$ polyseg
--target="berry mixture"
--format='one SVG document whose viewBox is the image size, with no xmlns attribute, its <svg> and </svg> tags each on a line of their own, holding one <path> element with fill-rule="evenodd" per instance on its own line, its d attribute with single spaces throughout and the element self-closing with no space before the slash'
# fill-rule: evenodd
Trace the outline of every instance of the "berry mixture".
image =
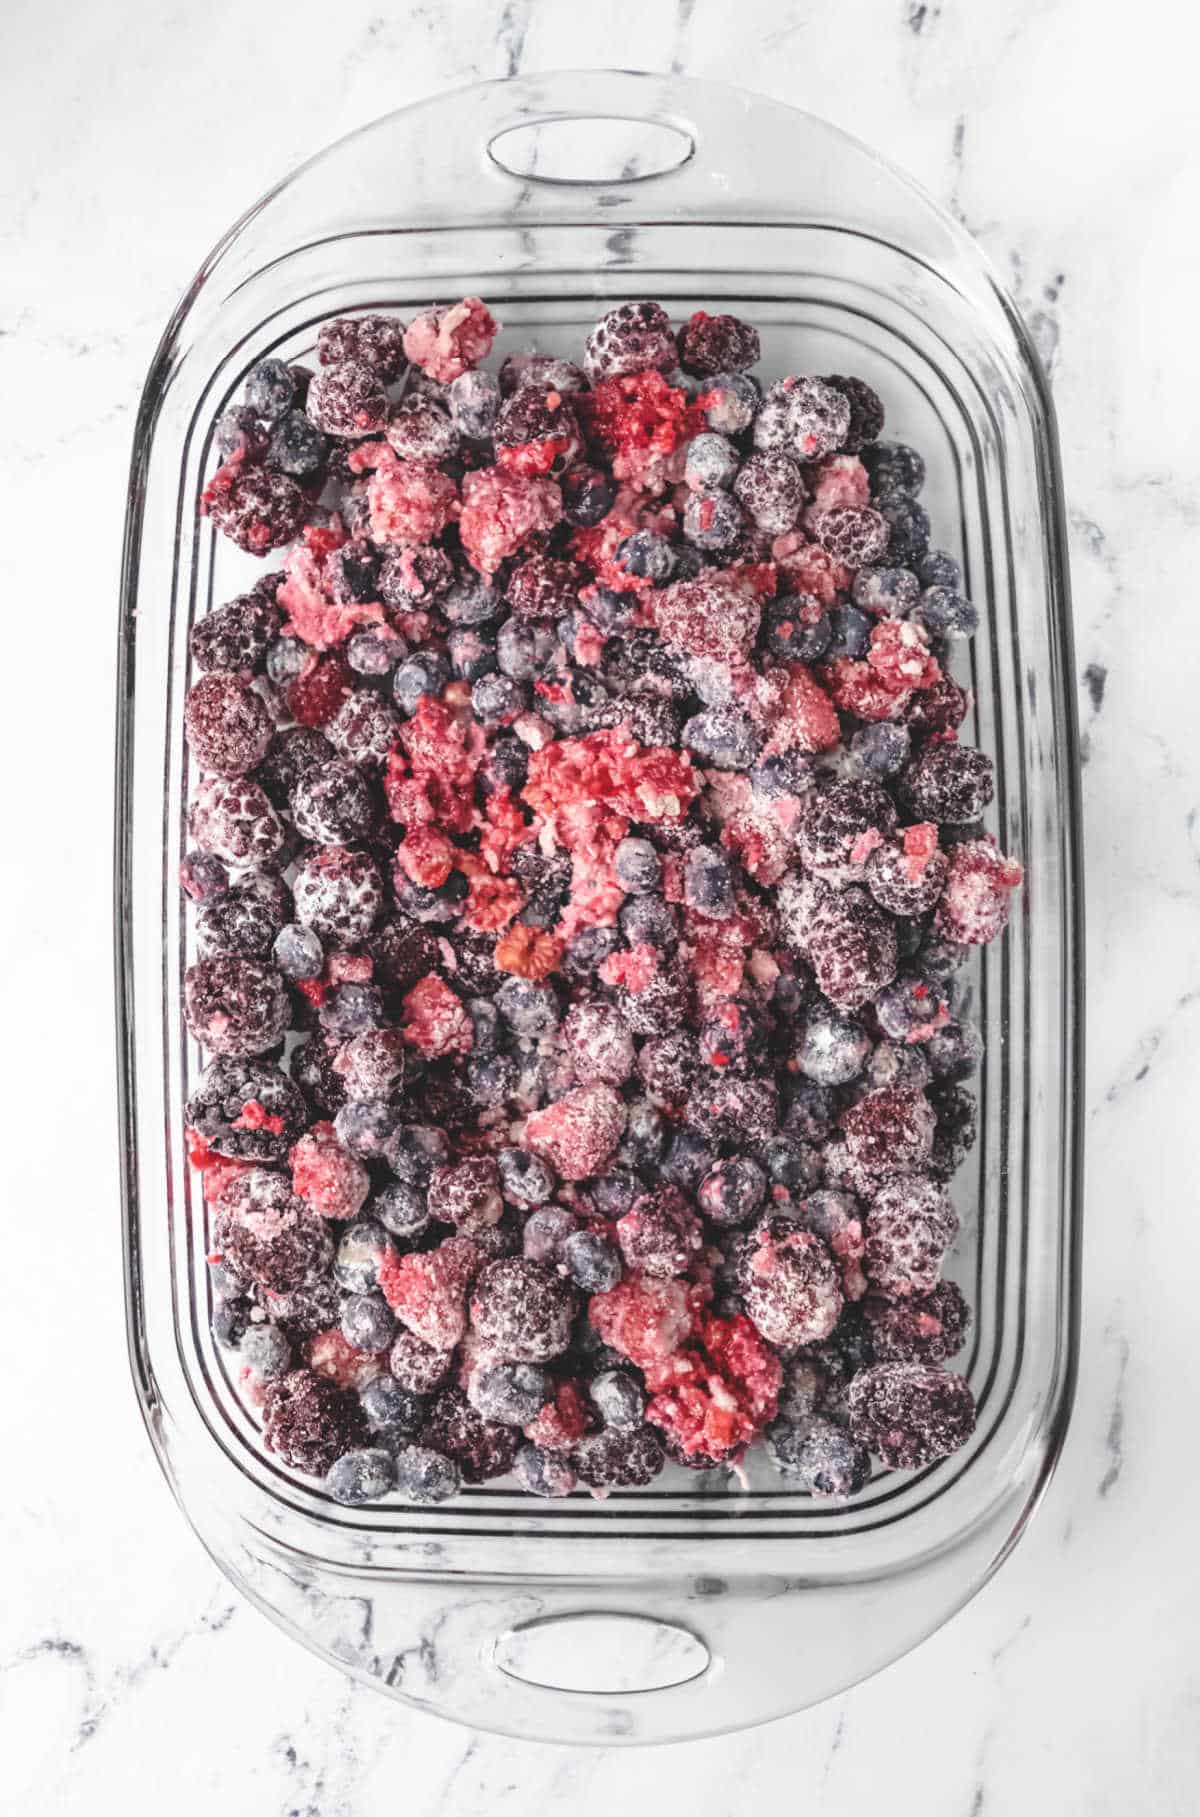
<svg viewBox="0 0 1200 1817">
<path fill-rule="evenodd" d="M 184 1011 L 206 1061 L 186 1106 L 189 1151 L 208 1209 L 215 1327 L 272 1452 L 348 1505 L 394 1496 L 429 1505 L 501 1476 L 536 1498 L 633 1490 L 671 1466 L 735 1470 L 752 1447 L 809 1495 L 842 1499 L 861 1491 L 874 1467 L 923 1468 L 965 1443 L 975 1423 L 971 1390 L 952 1369 L 972 1315 L 943 1267 L 958 1230 L 947 1182 L 974 1139 L 978 1033 L 959 1015 L 957 971 L 971 948 L 1002 933 L 1022 871 L 981 824 L 995 792 L 991 761 L 957 736 L 970 702 L 947 663 L 978 622 L 953 559 L 930 546 L 920 454 L 884 435 L 884 402 L 854 375 L 754 376 L 763 349 L 753 324 L 700 310 L 678 325 L 652 300 L 610 309 L 572 360 L 525 350 L 485 369 L 499 326 L 482 300 L 468 297 L 416 316 L 357 315 L 321 327 L 314 372 L 267 358 L 217 428 L 218 465 L 201 508 L 237 547 L 280 566 L 196 625 L 184 725 L 196 774 L 181 881 L 195 919 Z"/>
</svg>

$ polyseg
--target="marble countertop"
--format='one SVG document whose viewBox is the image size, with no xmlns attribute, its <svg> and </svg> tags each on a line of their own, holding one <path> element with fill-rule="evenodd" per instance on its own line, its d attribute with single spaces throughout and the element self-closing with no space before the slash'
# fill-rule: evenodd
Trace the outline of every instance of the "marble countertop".
<svg viewBox="0 0 1200 1817">
<path fill-rule="evenodd" d="M 8 849 L 2 913 L 10 1109 L 4 1153 L 9 1218 L 21 1217 L 0 1329 L 5 1593 L 0 1602 L 0 1806 L 16 1814 L 114 1811 L 314 1817 L 647 1809 L 656 1793 L 701 1817 L 789 1801 L 834 1817 L 920 1809 L 930 1817 L 1115 1817 L 1192 1812 L 1200 1773 L 1200 1690 L 1192 1289 L 1200 1264 L 1189 1133 L 1200 1076 L 1200 782 L 1192 742 L 1200 531 L 1196 226 L 1200 202 L 1192 81 L 1196 28 L 1170 0 L 1147 0 L 1133 32 L 1109 0 L 1015 0 L 1003 7 L 854 0 L 819 9 L 792 1 L 464 0 L 325 7 L 308 0 L 84 8 L 70 0 L 25 0 L 8 15 L 0 175 L 0 468 L 5 496 L 3 741 Z M 904 1662 L 814 1712 L 741 1736 L 658 1752 L 573 1752 L 472 1735 L 360 1690 L 287 1640 L 234 1593 L 185 1528 L 145 1441 L 128 1382 L 120 1288 L 109 963 L 109 764 L 116 588 L 128 453 L 140 381 L 163 323 L 204 252 L 247 203 L 298 159 L 362 121 L 439 88 L 520 70 L 618 63 L 726 78 L 828 115 L 905 165 L 979 236 L 1025 311 L 1054 380 L 1069 500 L 1085 764 L 1090 988 L 1087 1223 L 1082 1372 L 1073 1427 L 1046 1504 L 1013 1558 L 965 1612 Z M 56 795 L 74 806 L 71 825 L 46 820 Z"/>
</svg>

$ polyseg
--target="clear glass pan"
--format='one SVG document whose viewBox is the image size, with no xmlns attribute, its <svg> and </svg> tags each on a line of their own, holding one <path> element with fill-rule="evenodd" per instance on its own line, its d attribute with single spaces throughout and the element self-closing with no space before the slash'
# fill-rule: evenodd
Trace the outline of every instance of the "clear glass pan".
<svg viewBox="0 0 1200 1817">
<path fill-rule="evenodd" d="M 1070 1412 L 1077 1338 L 1082 916 L 1071 632 L 1057 436 L 1043 376 L 1014 307 L 963 230 L 872 153 L 818 120 L 738 90 L 641 74 L 588 71 L 473 87 L 388 116 L 328 149 L 257 204 L 208 259 L 170 323 L 147 380 L 136 431 L 128 509 L 120 639 L 117 856 L 118 997 L 129 1340 L 136 1385 L 152 1441 L 189 1521 L 230 1578 L 297 1638 L 388 1692 L 484 1729 L 577 1742 L 653 1741 L 733 1730 L 802 1708 L 865 1677 L 929 1634 L 980 1587 L 1018 1538 L 1048 1480 Z M 763 331 L 766 371 L 859 372 L 885 396 L 892 431 L 926 453 L 935 538 L 961 558 L 984 623 L 969 660 L 975 712 L 965 731 L 998 765 L 992 829 L 1028 868 L 1012 927 L 972 973 L 973 1007 L 986 1039 L 977 1153 L 954 1187 L 963 1227 L 952 1265 L 977 1313 L 967 1370 L 980 1404 L 979 1426 L 967 1449 L 922 1473 L 881 1473 L 851 1506 L 818 1505 L 771 1474 L 752 1470 L 749 1488 L 677 1471 L 645 1490 L 539 1505 L 488 1484 L 439 1509 L 343 1509 L 266 1454 L 210 1336 L 203 1207 L 185 1163 L 181 1111 L 200 1059 L 180 1011 L 188 935 L 176 883 L 189 775 L 181 725 L 192 619 L 242 587 L 250 562 L 217 542 L 198 510 L 216 419 L 260 357 L 306 358 L 322 319 L 358 309 L 414 309 L 469 293 L 483 294 L 506 327 L 500 346 L 567 350 L 612 301 L 655 296 L 677 317 L 713 304 L 750 317 Z M 594 1688 L 549 1687 L 512 1675 L 513 1631 L 562 1620 L 568 1652 L 588 1659 L 589 1630 L 570 1623 L 598 1612 L 666 1621 L 702 1643 L 683 1683 L 622 1691 L 597 1658 Z M 583 118 L 626 121 L 631 159 L 614 182 L 513 177 L 487 150 L 505 129 Z M 637 176 L 637 121 L 678 129 L 686 160 L 659 175 Z"/>
</svg>

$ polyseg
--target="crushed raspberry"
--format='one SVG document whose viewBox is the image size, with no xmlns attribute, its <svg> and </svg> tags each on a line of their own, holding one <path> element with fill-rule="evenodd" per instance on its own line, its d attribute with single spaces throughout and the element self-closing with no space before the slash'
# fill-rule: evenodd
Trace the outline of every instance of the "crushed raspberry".
<svg viewBox="0 0 1200 1817">
<path fill-rule="evenodd" d="M 998 937 L 1008 923 L 1011 895 L 1024 879 L 1021 865 L 1014 859 L 1004 856 L 991 838 L 957 844 L 951 852 L 949 874 L 934 917 L 938 931 L 948 939 L 967 945 L 986 943 Z"/>
<path fill-rule="evenodd" d="M 552 1452 L 569 1450 L 592 1426 L 592 1414 L 578 1383 L 572 1379 L 556 1383 L 553 1397 L 524 1429 L 524 1436 L 532 1443 Z"/>
<path fill-rule="evenodd" d="M 588 1318 L 605 1343 L 647 1372 L 647 1383 L 653 1386 L 652 1375 L 681 1350 L 699 1325 L 699 1311 L 705 1300 L 702 1287 L 676 1279 L 656 1280 L 629 1277 L 610 1290 L 592 1295 Z"/>
<path fill-rule="evenodd" d="M 487 357 L 500 326 L 480 298 L 470 296 L 448 309 L 432 309 L 417 316 L 405 331 L 403 341 L 404 352 L 409 361 L 440 383 L 449 384 Z"/>
<path fill-rule="evenodd" d="M 918 883 L 926 873 L 931 862 L 939 850 L 939 838 L 936 823 L 926 822 L 904 828 L 901 835 L 906 877 L 912 883 Z"/>
<path fill-rule="evenodd" d="M 592 859 L 607 859 L 625 832 L 629 819 L 674 820 L 681 818 L 699 790 L 688 755 L 664 748 L 644 749 L 620 731 L 600 731 L 575 740 L 561 740 L 532 755 L 523 798 L 551 829 L 558 844 Z"/>
<path fill-rule="evenodd" d="M 940 666 L 929 652 L 927 637 L 920 627 L 908 621 L 888 618 L 876 624 L 871 633 L 867 662 L 879 677 L 896 693 L 932 688 L 942 676 Z"/>
<path fill-rule="evenodd" d="M 339 1330 L 335 1328 L 314 1334 L 308 1341 L 306 1349 L 307 1366 L 316 1374 L 347 1390 L 358 1390 L 384 1372 L 386 1365 L 382 1357 L 356 1349 L 348 1343 Z"/>
<path fill-rule="evenodd" d="M 480 854 L 489 868 L 498 873 L 507 871 L 515 851 L 531 838 L 531 830 L 518 803 L 514 800 L 509 788 L 503 788 L 488 797 L 484 812 L 484 824 L 480 837 Z"/>
<path fill-rule="evenodd" d="M 432 973 L 422 978 L 404 995 L 402 1025 L 405 1042 L 430 1057 L 469 1053 L 473 1044 L 473 1031 L 470 1018 L 460 998 L 441 977 Z"/>
<path fill-rule="evenodd" d="M 813 753 L 835 749 L 840 741 L 841 730 L 834 704 L 829 695 L 806 667 L 799 663 L 790 665 L 771 736 L 766 746 L 766 755 L 776 755 L 791 750 Z"/>
<path fill-rule="evenodd" d="M 620 986 L 635 995 L 646 988 L 659 971 L 660 955 L 653 946 L 643 943 L 628 950 L 612 954 L 599 966 L 599 976 L 610 986 Z"/>
<path fill-rule="evenodd" d="M 474 1242 L 464 1237 L 451 1237 L 429 1252 L 403 1254 L 389 1247 L 378 1269 L 378 1285 L 401 1324 L 437 1352 L 452 1352 L 462 1339 L 467 1325 L 467 1290 L 479 1263 L 480 1253 Z"/>
<path fill-rule="evenodd" d="M 579 417 L 591 443 L 607 460 L 615 477 L 655 490 L 665 457 L 706 427 L 702 408 L 689 403 L 685 392 L 670 386 L 659 371 L 647 370 L 601 380 L 591 392 L 575 399 Z"/>
<path fill-rule="evenodd" d="M 868 662 L 842 658 L 820 669 L 821 681 L 838 709 L 870 723 L 899 718 L 912 696 L 909 689 L 895 687 L 891 675 L 885 675 Z"/>
<path fill-rule="evenodd" d="M 351 1219 L 362 1208 L 370 1189 L 370 1180 L 365 1168 L 340 1145 L 331 1123 L 316 1123 L 296 1144 L 291 1157 L 293 1191 L 323 1217 L 339 1220 Z"/>
<path fill-rule="evenodd" d="M 397 848 L 397 861 L 410 881 L 423 888 L 437 889 L 447 880 L 456 862 L 457 849 L 445 835 L 431 827 L 419 826 L 409 831 Z"/>
<path fill-rule="evenodd" d="M 670 1383 L 659 1388 L 647 1406 L 647 1419 L 660 1427 L 686 1457 L 704 1457 L 717 1462 L 734 1461 L 775 1413 L 784 1370 L 779 1360 L 748 1319 L 740 1315 L 730 1320 L 707 1316 L 701 1323 L 695 1344 L 672 1358 L 669 1367 Z M 647 1382 L 668 1373 L 665 1369 L 647 1373 Z"/>
<path fill-rule="evenodd" d="M 555 935 L 538 928 L 519 925 L 512 927 L 496 944 L 494 962 L 497 970 L 534 981 L 541 981 L 557 970 L 563 954 L 563 942 Z"/>
<path fill-rule="evenodd" d="M 794 530 L 777 539 L 772 546 L 772 557 L 779 567 L 783 591 L 793 594 L 811 596 L 827 607 L 836 603 L 839 596 L 849 588 L 852 577 L 851 570 L 818 544 L 809 541 Z"/>
<path fill-rule="evenodd" d="M 826 458 L 805 469 L 805 476 L 810 494 L 809 517 L 834 508 L 860 509 L 870 504 L 870 483 L 866 470 L 857 455 L 837 454 Z"/>
<path fill-rule="evenodd" d="M 286 579 L 276 595 L 278 606 L 286 613 L 285 632 L 315 650 L 325 651 L 343 643 L 356 627 L 366 624 L 382 624 L 385 618 L 384 607 L 379 602 L 359 602 L 335 603 L 324 593 L 321 577 L 321 562 L 310 548 L 296 548 L 291 551 L 285 564 Z"/>
<path fill-rule="evenodd" d="M 571 447 L 571 439 L 566 436 L 553 436 L 546 438 L 497 448 L 497 465 L 509 472 L 523 476 L 545 474 L 560 468 Z"/>
<path fill-rule="evenodd" d="M 552 529 L 562 515 L 562 501 L 555 481 L 545 476 L 522 476 L 494 467 L 465 474 L 462 485 L 462 507 L 458 528 L 464 551 L 475 568 L 486 577 L 494 574 L 504 560 L 518 553 L 537 533 Z"/>
<path fill-rule="evenodd" d="M 611 1161 L 625 1127 L 627 1112 L 623 1100 L 611 1086 L 595 1084 L 574 1089 L 527 1119 L 523 1139 L 526 1147 L 551 1164 L 564 1180 L 580 1180 L 602 1173 Z"/>
<path fill-rule="evenodd" d="M 389 447 L 383 446 L 367 490 L 371 535 L 377 543 L 425 544 L 442 532 L 458 516 L 459 504 L 456 483 L 435 462 L 424 459 L 400 460 Z"/>
<path fill-rule="evenodd" d="M 637 516 L 620 512 L 614 508 L 597 527 L 576 530 L 571 537 L 569 546 L 574 559 L 593 575 L 597 584 L 617 592 L 650 593 L 655 585 L 649 576 L 631 575 L 614 561 L 617 548 L 639 528 Z"/>
<path fill-rule="evenodd" d="M 276 1135 L 281 1135 L 286 1127 L 282 1116 L 269 1114 L 258 1100 L 250 1099 L 245 1102 L 240 1114 L 231 1127 L 247 1130 L 265 1130 Z"/>
</svg>

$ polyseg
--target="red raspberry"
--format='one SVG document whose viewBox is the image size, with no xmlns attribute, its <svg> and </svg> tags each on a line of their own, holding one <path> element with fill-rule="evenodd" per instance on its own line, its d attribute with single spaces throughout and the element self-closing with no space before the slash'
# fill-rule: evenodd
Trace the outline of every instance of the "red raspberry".
<svg viewBox="0 0 1200 1817">
<path fill-rule="evenodd" d="M 500 326 L 479 297 L 469 297 L 447 309 L 430 309 L 417 316 L 404 333 L 403 350 L 408 359 L 438 382 L 448 384 L 487 357 Z"/>
<path fill-rule="evenodd" d="M 322 658 L 288 685 L 285 697 L 290 714 L 299 724 L 310 727 L 320 727 L 329 723 L 352 690 L 354 679 L 342 653 L 338 651 Z"/>
<path fill-rule="evenodd" d="M 711 570 L 693 580 L 678 582 L 653 598 L 654 620 L 664 641 L 683 655 L 733 664 L 748 657 L 758 633 L 763 609 L 754 590 L 742 582 L 735 570 Z"/>
<path fill-rule="evenodd" d="M 611 1290 L 592 1295 L 587 1317 L 606 1343 L 645 1371 L 653 1373 L 686 1344 L 696 1327 L 703 1290 L 680 1280 L 650 1281 L 635 1277 L 624 1280 Z"/>
<path fill-rule="evenodd" d="M 440 976 L 431 973 L 419 980 L 404 996 L 402 1025 L 406 1042 L 428 1056 L 469 1053 L 473 1045 L 473 1030 L 470 1018 L 460 998 Z"/>
<path fill-rule="evenodd" d="M 940 665 L 929 653 L 927 636 L 920 627 L 910 621 L 887 618 L 876 624 L 871 633 L 867 662 L 879 677 L 897 694 L 933 687 L 941 677 Z"/>
<path fill-rule="evenodd" d="M 618 1092 L 608 1085 L 598 1084 L 576 1088 L 530 1117 L 525 1124 L 524 1145 L 550 1164 L 563 1179 L 577 1181 L 603 1173 L 611 1162 L 626 1124 L 626 1107 Z"/>
<path fill-rule="evenodd" d="M 494 467 L 466 474 L 462 486 L 462 507 L 458 529 L 466 557 L 479 572 L 490 578 L 505 559 L 517 553 L 538 533 L 552 529 L 562 515 L 562 501 L 555 481 L 540 475 L 526 477 Z"/>
<path fill-rule="evenodd" d="M 700 1328 L 698 1344 L 671 1360 L 672 1380 L 655 1394 L 647 1407 L 647 1418 L 666 1433 L 672 1449 L 680 1451 L 685 1458 L 706 1458 L 720 1463 L 740 1456 L 749 1442 L 776 1413 L 783 1366 L 748 1319 L 740 1315 L 732 1320 L 705 1318 Z"/>
<path fill-rule="evenodd" d="M 546 1450 L 554 1452 L 570 1450 L 594 1423 L 591 1411 L 578 1383 L 571 1378 L 556 1384 L 553 1397 L 524 1429 L 526 1439 Z"/>
<path fill-rule="evenodd" d="M 293 1190 L 299 1197 L 327 1219 L 345 1220 L 354 1217 L 366 1200 L 370 1189 L 370 1181 L 366 1169 L 339 1144 L 331 1123 L 321 1122 L 314 1125 L 297 1143 L 291 1157 Z"/>
<path fill-rule="evenodd" d="M 437 1352 L 451 1352 L 463 1338 L 467 1322 L 466 1301 L 468 1287 L 478 1264 L 479 1253 L 474 1243 L 464 1237 L 448 1237 L 433 1251 L 403 1254 L 389 1248 L 379 1268 L 379 1287 L 402 1324 Z"/>
<path fill-rule="evenodd" d="M 956 845 L 951 852 L 949 874 L 934 918 L 937 929 L 945 938 L 965 945 L 984 944 L 998 937 L 1008 923 L 1011 893 L 1023 882 L 1023 867 L 1013 858 L 1005 857 L 990 837 Z"/>
<path fill-rule="evenodd" d="M 401 460 L 388 449 L 383 449 L 367 489 L 371 535 L 378 544 L 423 544 L 432 541 L 458 515 L 458 492 L 454 480 L 432 460 Z"/>
<path fill-rule="evenodd" d="M 577 412 L 591 442 L 607 459 L 615 476 L 635 484 L 660 479 L 663 458 L 705 428 L 704 412 L 698 405 L 689 404 L 686 393 L 669 385 L 659 371 L 645 370 L 602 380 L 590 394 L 581 394 L 576 400 Z"/>
<path fill-rule="evenodd" d="M 349 1344 L 337 1328 L 315 1333 L 309 1338 L 306 1349 L 308 1367 L 316 1374 L 335 1383 L 339 1387 L 346 1390 L 358 1390 L 384 1372 L 386 1365 L 383 1357 L 358 1350 Z"/>
<path fill-rule="evenodd" d="M 396 859 L 405 876 L 414 884 L 424 888 L 437 889 L 446 881 L 455 865 L 458 850 L 445 835 L 430 827 L 416 827 L 408 832 L 397 848 Z"/>
</svg>

